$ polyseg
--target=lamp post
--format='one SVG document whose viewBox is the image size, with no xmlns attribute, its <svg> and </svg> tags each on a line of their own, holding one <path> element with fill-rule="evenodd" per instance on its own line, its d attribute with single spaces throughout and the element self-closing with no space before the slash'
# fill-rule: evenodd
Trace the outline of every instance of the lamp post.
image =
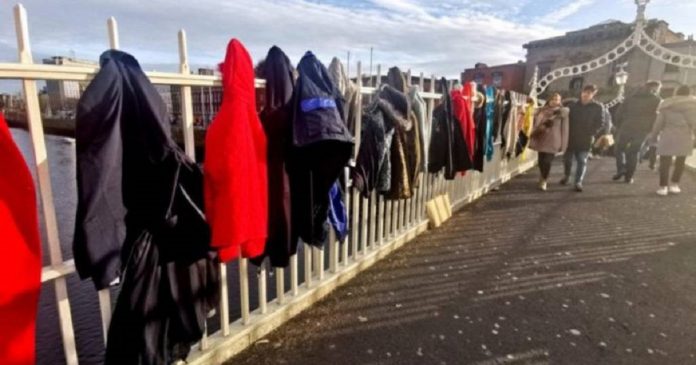
<svg viewBox="0 0 696 365">
<path fill-rule="evenodd" d="M 617 66 L 619 70 L 615 73 L 615 81 L 619 88 L 617 99 L 623 99 L 625 92 L 625 86 L 628 80 L 629 73 L 625 71 L 625 67 L 627 67 L 628 63 L 624 63 Z"/>
</svg>

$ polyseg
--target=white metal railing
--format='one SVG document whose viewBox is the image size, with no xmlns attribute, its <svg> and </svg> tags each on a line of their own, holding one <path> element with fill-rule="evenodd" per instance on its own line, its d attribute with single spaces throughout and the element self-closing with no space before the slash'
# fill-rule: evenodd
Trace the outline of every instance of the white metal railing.
<svg viewBox="0 0 696 365">
<path fill-rule="evenodd" d="M 441 175 L 422 174 L 413 198 L 406 200 L 387 201 L 373 193 L 368 199 L 364 198 L 353 188 L 346 189 L 345 198 L 351 230 L 344 242 L 338 242 L 332 233 L 328 246 L 328 271 L 323 250 L 304 245 L 303 261 L 299 262 L 297 255 L 291 258 L 289 270 L 289 287 L 286 291 L 286 269 L 274 268 L 275 284 L 275 299 L 268 301 L 268 278 L 271 274 L 264 268 L 259 268 L 257 278 L 258 306 L 251 309 L 248 259 L 239 259 L 238 266 L 241 318 L 230 320 L 228 274 L 229 264 L 221 264 L 221 298 L 218 309 L 220 330 L 210 336 L 206 334 L 188 360 L 192 364 L 220 364 L 321 298 L 392 251 L 426 230 L 428 221 L 425 215 L 425 203 L 437 195 L 448 193 L 454 208 L 478 198 L 492 187 L 533 166 L 534 161 L 504 160 L 497 154 L 492 163 L 487 164 L 484 174 L 472 172 L 453 181 L 445 181 Z M 0 79 L 21 79 L 26 105 L 26 111 L 44 223 L 47 233 L 45 245 L 48 249 L 50 259 L 49 264 L 43 267 L 41 278 L 43 285 L 54 285 L 65 360 L 68 365 L 78 364 L 78 357 L 66 279 L 75 273 L 74 261 L 62 259 L 45 142 L 36 84 L 36 80 L 66 80 L 85 81 L 93 78 L 99 68 L 33 64 L 30 46 L 26 11 L 22 5 L 17 5 L 14 10 L 19 63 L 0 63 Z M 181 86 L 182 123 L 185 151 L 188 156 L 195 158 L 193 123 L 193 106 L 191 86 L 221 86 L 220 76 L 190 75 L 186 34 L 182 29 L 178 34 L 180 73 L 146 72 L 147 76 L 156 84 Z M 430 79 L 430 90 L 424 91 L 424 75 L 420 73 L 421 96 L 426 100 L 428 117 L 424 129 L 428 137 L 435 100 L 442 96 L 434 91 L 436 81 L 434 74 Z M 105 338 L 112 311 L 109 290 L 105 289 L 98 294 L 102 325 L 102 334 Z M 377 66 L 377 76 L 370 85 L 363 85 L 361 66 L 358 62 L 356 76 L 359 98 L 370 97 L 377 89 L 376 81 L 381 78 L 381 66 Z M 109 44 L 112 49 L 119 48 L 118 28 L 115 18 L 109 18 L 107 22 Z M 360 143 L 360 118 L 356 124 L 356 144 Z M 256 80 L 256 88 L 264 87 L 264 80 Z M 410 70 L 407 78 L 411 85 Z"/>
</svg>

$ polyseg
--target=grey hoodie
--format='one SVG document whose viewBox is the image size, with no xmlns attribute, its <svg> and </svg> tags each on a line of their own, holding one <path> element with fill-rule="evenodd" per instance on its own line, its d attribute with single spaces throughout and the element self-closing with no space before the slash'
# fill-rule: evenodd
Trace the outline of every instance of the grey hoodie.
<svg viewBox="0 0 696 365">
<path fill-rule="evenodd" d="M 694 131 L 696 131 L 696 97 L 690 96 L 675 96 L 664 101 L 658 111 L 658 115 L 651 136 L 658 139 L 658 149 L 657 153 L 661 156 L 690 156 L 694 147 Z"/>
</svg>

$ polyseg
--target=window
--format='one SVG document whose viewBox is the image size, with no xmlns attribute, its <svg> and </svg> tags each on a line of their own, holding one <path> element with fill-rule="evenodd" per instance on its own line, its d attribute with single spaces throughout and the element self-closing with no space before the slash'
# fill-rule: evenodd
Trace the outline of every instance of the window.
<svg viewBox="0 0 696 365">
<path fill-rule="evenodd" d="M 503 80 L 503 73 L 501 72 L 493 72 L 492 75 L 492 82 L 493 86 L 497 87 L 501 87 Z"/>
<path fill-rule="evenodd" d="M 665 67 L 665 73 L 678 73 L 680 72 L 680 68 L 678 66 L 671 64 L 666 64 Z"/>
<path fill-rule="evenodd" d="M 551 72 L 553 64 L 553 62 L 551 61 L 547 61 L 545 62 L 541 62 L 537 63 L 538 70 L 539 74 L 538 75 L 539 79 L 543 78 L 546 75 Z"/>
<path fill-rule="evenodd" d="M 584 84 L 584 78 L 582 77 L 574 77 L 570 82 L 569 86 L 569 90 L 572 92 L 580 92 Z"/>
<path fill-rule="evenodd" d="M 474 77 L 473 81 L 477 83 L 478 84 L 484 84 L 485 78 L 485 74 L 481 72 L 477 72 L 474 76 Z"/>
</svg>

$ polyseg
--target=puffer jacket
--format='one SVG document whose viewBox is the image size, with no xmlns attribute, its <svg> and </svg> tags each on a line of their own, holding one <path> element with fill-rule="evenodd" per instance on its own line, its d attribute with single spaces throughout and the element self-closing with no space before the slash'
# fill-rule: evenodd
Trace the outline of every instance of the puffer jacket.
<svg viewBox="0 0 696 365">
<path fill-rule="evenodd" d="M 658 144 L 657 153 L 661 156 L 689 156 L 693 152 L 694 144 L 694 134 L 696 130 L 696 97 L 690 96 L 677 96 L 665 100 L 659 109 L 657 119 L 651 134 L 652 139 L 658 138 Z"/>
</svg>

